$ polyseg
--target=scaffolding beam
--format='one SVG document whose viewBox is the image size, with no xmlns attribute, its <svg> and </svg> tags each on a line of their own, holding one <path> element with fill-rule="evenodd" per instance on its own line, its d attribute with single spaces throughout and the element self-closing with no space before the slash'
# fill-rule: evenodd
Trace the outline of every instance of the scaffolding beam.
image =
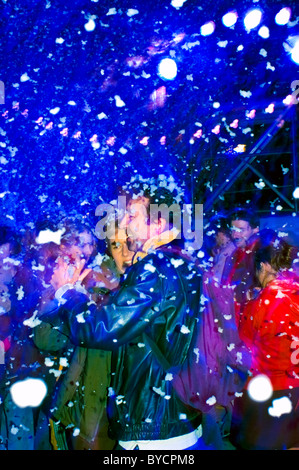
<svg viewBox="0 0 299 470">
<path fill-rule="evenodd" d="M 234 169 L 229 178 L 224 181 L 222 185 L 220 185 L 218 189 L 215 190 L 209 199 L 205 202 L 204 206 L 204 210 L 205 214 L 211 209 L 215 201 L 226 191 L 230 188 L 246 169 L 246 168 L 250 167 L 253 162 L 260 153 L 272 139 L 274 136 L 284 124 L 284 121 L 289 112 L 295 107 L 292 103 L 286 107 L 283 113 L 279 116 L 265 133 L 261 137 L 258 141 L 249 152 L 249 153 L 238 166 Z M 272 190 L 274 190 L 274 186 L 268 181 Z M 291 205 L 292 209 L 294 206 L 288 200 L 288 205 Z M 253 170 L 256 172 L 258 170 Z M 280 192 L 280 197 L 282 196 Z M 274 191 L 277 193 L 277 190 Z"/>
</svg>

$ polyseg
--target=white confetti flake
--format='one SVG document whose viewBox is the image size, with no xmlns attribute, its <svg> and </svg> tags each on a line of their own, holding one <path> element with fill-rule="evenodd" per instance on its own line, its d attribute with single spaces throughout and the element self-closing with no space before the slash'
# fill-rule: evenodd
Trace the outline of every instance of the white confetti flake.
<svg viewBox="0 0 299 470">
<path fill-rule="evenodd" d="M 287 397 L 286 396 L 281 398 L 273 400 L 272 405 L 273 406 L 268 408 L 268 412 L 270 416 L 277 417 L 279 418 L 282 414 L 287 414 L 291 413 L 292 409 L 292 404 L 291 400 Z"/>
<path fill-rule="evenodd" d="M 150 263 L 146 263 L 144 267 L 144 269 L 153 273 L 156 271 L 156 267 L 154 266 Z"/>
<path fill-rule="evenodd" d="M 17 300 L 21 300 L 24 296 L 24 293 L 23 286 L 20 286 L 16 292 L 17 296 Z"/>
<path fill-rule="evenodd" d="M 139 11 L 135 9 L 128 9 L 127 12 L 127 16 L 131 17 L 135 15 L 139 14 Z"/>
<path fill-rule="evenodd" d="M 29 80 L 30 80 L 30 78 L 27 73 L 25 73 L 21 75 L 20 80 L 21 82 L 25 82 Z"/>
<path fill-rule="evenodd" d="M 85 323 L 84 313 L 79 313 L 81 314 L 76 315 L 77 322 L 80 323 Z"/>
<path fill-rule="evenodd" d="M 190 332 L 190 330 L 184 325 L 182 325 L 180 331 L 182 334 L 189 334 Z"/>
<path fill-rule="evenodd" d="M 162 391 L 161 388 L 153 387 L 153 391 L 159 395 L 163 397 L 165 396 L 165 392 Z"/>
<path fill-rule="evenodd" d="M 102 112 L 98 114 L 97 117 L 99 120 L 106 119 L 108 118 L 106 114 L 103 112 Z"/>
<path fill-rule="evenodd" d="M 114 97 L 116 106 L 119 107 L 123 107 L 125 106 L 125 102 L 121 99 L 119 95 L 115 95 Z"/>
<path fill-rule="evenodd" d="M 48 229 L 46 230 L 42 230 L 38 235 L 38 236 L 35 240 L 37 244 L 43 244 L 51 242 L 53 242 L 58 245 L 60 245 L 61 239 L 62 236 L 65 230 L 66 229 L 57 230 L 59 231 L 54 232 Z"/>
<path fill-rule="evenodd" d="M 240 95 L 245 98 L 250 98 L 252 96 L 252 92 L 250 91 L 240 90 Z"/>
<path fill-rule="evenodd" d="M 214 406 L 212 405 L 216 404 L 216 397 L 214 396 L 212 396 L 206 400 L 206 403 L 210 406 Z"/>
<path fill-rule="evenodd" d="M 33 328 L 41 324 L 41 322 L 37 317 L 38 311 L 35 311 L 33 315 L 30 318 L 23 321 L 23 325 L 27 326 L 31 328 Z"/>
<path fill-rule="evenodd" d="M 173 374 L 171 373 L 167 373 L 165 377 L 165 381 L 172 381 L 173 379 Z"/>
<path fill-rule="evenodd" d="M 107 13 L 106 16 L 115 15 L 117 14 L 117 11 L 115 7 L 111 8 L 110 8 Z"/>
<path fill-rule="evenodd" d="M 84 27 L 86 31 L 90 32 L 94 31 L 95 27 L 96 29 L 96 24 L 93 18 L 90 18 L 87 23 L 85 23 Z"/>
<path fill-rule="evenodd" d="M 54 361 L 50 358 L 45 358 L 44 363 L 46 367 L 53 367 L 54 365 Z"/>
<path fill-rule="evenodd" d="M 259 52 L 259 54 L 263 56 L 264 57 L 268 56 L 267 55 L 267 51 L 266 50 L 262 48 Z"/>
<path fill-rule="evenodd" d="M 52 109 L 51 108 L 50 113 L 53 115 L 55 115 L 59 113 L 60 109 L 60 107 L 56 107 Z"/>
</svg>

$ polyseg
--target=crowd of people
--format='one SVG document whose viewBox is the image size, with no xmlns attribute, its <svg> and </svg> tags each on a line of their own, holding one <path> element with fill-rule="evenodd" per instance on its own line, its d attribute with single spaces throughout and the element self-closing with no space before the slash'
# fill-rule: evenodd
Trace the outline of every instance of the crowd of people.
<svg viewBox="0 0 299 470">
<path fill-rule="evenodd" d="M 177 201 L 175 191 L 157 187 L 153 190 L 137 187 L 128 197 L 125 215 L 107 220 L 105 246 L 100 248 L 94 229 L 80 219 L 66 219 L 55 225 L 46 220 L 27 233 L 18 233 L 4 225 L 0 227 L 0 358 L 0 445 L 3 450 L 154 450 L 290 449 L 299 447 L 299 361 L 294 353 L 299 345 L 299 279 L 296 261 L 298 249 L 271 229 L 261 229 L 256 213 L 243 209 L 234 210 L 224 216 L 214 217 L 209 226 L 214 244 L 203 245 L 199 253 L 188 248 L 176 219 L 150 216 L 151 205 L 166 204 L 169 208 Z M 46 394 L 36 406 L 23 406 L 13 400 L 12 386 L 29 378 L 41 379 L 46 386 Z M 252 398 L 249 392 L 253 377 L 266 376 L 271 385 L 271 395 L 265 400 Z M 281 399 L 288 400 L 289 407 L 278 414 L 273 413 L 274 404 Z M 61 234 L 55 241 L 41 242 L 41 233 Z"/>
</svg>

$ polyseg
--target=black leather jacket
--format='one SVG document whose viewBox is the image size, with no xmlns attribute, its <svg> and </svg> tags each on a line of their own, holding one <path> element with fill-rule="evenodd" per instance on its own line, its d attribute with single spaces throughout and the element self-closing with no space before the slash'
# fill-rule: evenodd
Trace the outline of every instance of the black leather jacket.
<svg viewBox="0 0 299 470">
<path fill-rule="evenodd" d="M 183 362 L 191 343 L 193 329 L 199 314 L 199 299 L 201 292 L 201 278 L 193 263 L 183 257 L 168 244 L 134 264 L 127 272 L 119 290 L 112 296 L 107 305 L 99 309 L 87 300 L 86 295 L 71 289 L 64 296 L 67 301 L 44 320 L 63 330 L 67 327 L 72 342 L 80 346 L 113 351 L 111 386 L 109 390 L 108 413 L 113 438 L 119 440 L 142 440 L 165 439 L 191 432 L 199 423 L 200 417 L 198 413 L 189 411 L 177 398 L 172 388 L 170 377 L 149 345 L 148 336 L 152 339 L 170 364 L 174 366 Z"/>
</svg>

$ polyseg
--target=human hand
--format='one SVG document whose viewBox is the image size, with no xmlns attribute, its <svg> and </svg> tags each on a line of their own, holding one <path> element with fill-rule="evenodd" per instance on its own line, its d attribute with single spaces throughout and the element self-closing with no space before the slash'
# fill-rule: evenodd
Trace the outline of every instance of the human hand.
<svg viewBox="0 0 299 470">
<path fill-rule="evenodd" d="M 75 284 L 79 279 L 83 268 L 85 264 L 85 259 L 80 260 L 76 260 L 75 264 L 71 263 L 65 259 L 60 256 L 57 260 L 57 264 L 55 268 L 52 276 L 50 282 L 53 287 L 56 290 L 64 285 L 69 284 Z"/>
</svg>

